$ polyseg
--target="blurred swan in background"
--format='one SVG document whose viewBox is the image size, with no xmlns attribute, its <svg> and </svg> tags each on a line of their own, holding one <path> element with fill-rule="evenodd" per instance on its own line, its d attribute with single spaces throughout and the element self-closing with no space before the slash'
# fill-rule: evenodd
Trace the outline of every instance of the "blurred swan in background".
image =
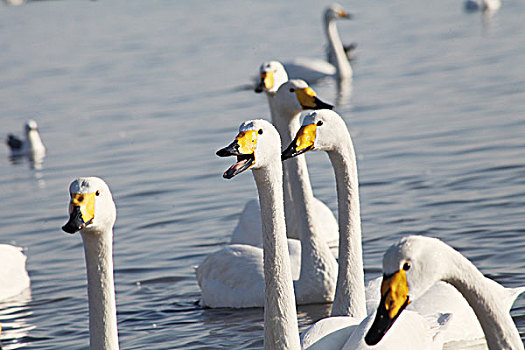
<svg viewBox="0 0 525 350">
<path fill-rule="evenodd" d="M 497 11 L 501 6 L 501 1 L 499 0 L 469 0 L 465 1 L 465 9 L 468 11 L 474 11 L 493 12 Z"/>
<path fill-rule="evenodd" d="M 283 64 L 290 78 L 295 78 L 302 79 L 311 84 L 328 77 L 335 77 L 340 80 L 352 79 L 353 72 L 346 52 L 339 35 L 336 24 L 336 19 L 342 18 L 350 20 L 351 16 L 340 4 L 333 4 L 326 9 L 324 13 L 324 27 L 328 42 L 328 56 L 333 63 L 328 62 L 321 59 L 303 58 L 298 58 Z"/>
</svg>

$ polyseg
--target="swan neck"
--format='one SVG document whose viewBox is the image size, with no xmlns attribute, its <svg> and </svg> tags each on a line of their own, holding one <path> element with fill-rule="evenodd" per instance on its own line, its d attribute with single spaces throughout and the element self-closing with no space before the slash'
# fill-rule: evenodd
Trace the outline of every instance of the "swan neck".
<svg viewBox="0 0 525 350">
<path fill-rule="evenodd" d="M 487 343 L 489 349 L 524 349 L 519 333 L 508 311 L 508 307 L 503 300 L 500 294 L 496 292 L 497 287 L 504 288 L 495 282 L 487 278 L 467 259 L 457 251 L 453 251 L 451 259 L 453 268 L 444 280 L 454 286 L 463 296 L 472 308 L 478 319 L 485 335 Z"/>
<path fill-rule="evenodd" d="M 290 118 L 290 116 L 285 115 L 284 111 L 280 110 L 275 99 L 275 94 L 267 93 L 272 123 L 277 130 L 281 138 L 282 151 L 287 147 L 295 136 L 295 133 L 300 129 L 300 123 L 299 119 L 300 113 L 297 113 Z M 289 165 L 284 161 L 283 168 L 283 181 L 285 218 L 292 218 L 295 217 L 294 201 L 290 182 Z M 286 231 L 289 237 L 292 232 L 293 222 L 289 219 L 286 222 Z"/>
<path fill-rule="evenodd" d="M 31 130 L 27 135 L 29 147 L 29 150 L 35 152 L 44 152 L 45 148 L 42 141 L 38 131 L 34 130 Z"/>
<path fill-rule="evenodd" d="M 353 73 L 338 32 L 336 24 L 336 20 L 325 20 L 325 31 L 329 44 L 330 50 L 335 56 L 338 78 L 342 80 L 351 78 Z"/>
<path fill-rule="evenodd" d="M 292 281 L 291 268 L 287 245 L 283 201 L 282 178 L 282 167 L 280 159 L 277 157 L 268 167 L 253 170 L 253 172 L 259 195 L 262 225 L 264 260 L 265 294 L 264 319 L 264 349 L 280 348 L 285 349 L 300 349 L 295 301 Z"/>
<path fill-rule="evenodd" d="M 113 350 L 119 349 L 117 325 L 115 293 L 113 273 L 112 246 L 112 229 L 107 232 L 101 232 L 97 233 L 87 232 L 81 232 L 84 245 L 87 272 L 89 313 L 90 343 L 90 349 L 94 350 L 96 349 Z"/>
<path fill-rule="evenodd" d="M 355 154 L 350 136 L 347 131 L 346 141 L 340 142 L 336 149 L 328 153 L 335 172 L 338 201 L 339 241 L 339 269 L 334 303 L 332 309 L 332 316 L 352 316 L 360 319 L 366 317 L 366 306 L 364 280 L 360 211 L 357 168 Z"/>
</svg>

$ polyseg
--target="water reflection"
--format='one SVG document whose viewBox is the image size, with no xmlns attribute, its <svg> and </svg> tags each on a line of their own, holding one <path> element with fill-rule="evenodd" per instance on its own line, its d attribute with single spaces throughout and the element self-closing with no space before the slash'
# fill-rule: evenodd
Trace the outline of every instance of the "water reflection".
<svg viewBox="0 0 525 350">
<path fill-rule="evenodd" d="M 29 319 L 33 313 L 27 304 L 32 301 L 31 291 L 29 288 L 17 296 L 5 301 L 0 302 L 0 322 L 2 329 L 1 337 L 2 343 L 2 349 L 7 350 L 25 347 L 26 342 L 23 340 L 27 338 L 30 331 L 36 327 L 28 322 Z"/>
</svg>

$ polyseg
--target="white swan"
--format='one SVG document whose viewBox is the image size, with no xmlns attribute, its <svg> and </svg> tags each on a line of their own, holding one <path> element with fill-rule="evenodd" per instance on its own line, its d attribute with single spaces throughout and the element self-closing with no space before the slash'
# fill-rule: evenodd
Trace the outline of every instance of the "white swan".
<svg viewBox="0 0 525 350">
<path fill-rule="evenodd" d="M 289 144 L 300 126 L 299 118 L 302 111 L 306 109 L 333 108 L 325 103 L 318 99 L 314 91 L 303 81 L 298 80 L 288 81 L 286 72 L 282 64 L 276 61 L 268 61 L 260 65 L 260 81 L 255 90 L 257 92 L 265 91 L 268 99 L 272 123 L 277 128 L 282 140 L 282 144 Z M 260 218 L 260 210 L 256 201 L 252 200 L 247 203 L 231 238 L 231 244 L 247 244 L 261 247 L 263 242 L 259 224 Z M 284 201 L 287 230 L 287 237 L 299 239 L 301 230 L 299 223 L 296 216 L 293 194 L 300 195 L 302 188 L 296 179 L 292 184 L 289 179 L 289 167 L 293 165 L 288 162 L 283 165 Z M 315 221 L 320 234 L 328 243 L 331 247 L 337 249 L 338 243 L 338 229 L 337 222 L 331 210 L 321 201 L 314 197 L 312 204 L 313 208 L 310 212 L 311 220 Z M 306 162 L 301 156 L 297 161 L 297 169 L 300 173 L 298 178 L 304 183 L 303 187 L 310 191 L 311 189 Z M 299 249 L 297 242 L 289 242 L 289 249 L 295 251 Z M 284 84 L 284 88 L 279 88 Z"/>
<path fill-rule="evenodd" d="M 501 1 L 499 0 L 466 0 L 465 3 L 465 9 L 468 11 L 474 11 L 493 12 L 498 10 L 501 6 Z"/>
<path fill-rule="evenodd" d="M 264 303 L 264 287 L 263 249 L 247 245 L 230 245 L 208 256 L 197 269 L 196 273 L 198 282 L 202 292 L 202 303 L 207 306 L 214 307 L 262 307 Z M 301 254 L 300 258 L 289 256 L 293 264 L 301 264 L 300 274 L 298 279 L 294 282 L 296 299 L 299 304 L 319 303 L 332 301 L 335 289 L 337 264 L 325 241 L 318 232 L 315 222 L 309 219 L 313 195 L 311 191 L 305 190 L 297 200 L 303 205 L 298 205 L 298 216 L 302 230 L 301 239 Z M 243 123 L 240 128 L 239 134 L 233 143 L 216 153 L 220 156 L 238 155 L 238 162 L 227 170 L 224 174 L 224 178 L 230 178 L 254 165 L 259 158 L 266 159 L 270 157 L 267 153 L 274 149 L 266 145 L 269 141 L 259 142 L 258 139 L 271 140 L 280 147 L 280 138 L 271 136 L 261 136 L 268 129 L 273 133 L 275 128 L 265 121 L 258 120 Z M 259 194 L 261 206 L 267 205 L 259 190 Z M 265 186 L 275 186 L 268 178 Z M 263 218 L 262 224 L 263 236 L 266 223 Z M 280 161 L 279 154 L 275 161 Z M 282 171 L 277 175 L 282 177 Z M 278 182 L 282 184 L 282 179 Z"/>
<path fill-rule="evenodd" d="M 320 59 L 310 59 L 300 58 L 284 63 L 285 68 L 288 73 L 289 77 L 303 79 L 309 83 L 312 84 L 321 79 L 329 77 L 335 77 L 341 80 L 351 79 L 353 72 L 338 32 L 336 24 L 336 19 L 341 18 L 350 18 L 350 14 L 337 4 L 333 4 L 326 9 L 324 13 L 324 26 L 329 45 L 329 54 L 335 56 L 335 63 L 333 64 Z"/>
<path fill-rule="evenodd" d="M 44 146 L 38 131 L 38 127 L 36 121 L 30 119 L 25 125 L 25 139 L 21 139 L 9 133 L 6 142 L 10 149 L 12 156 L 18 156 L 27 155 L 31 153 L 41 154 L 44 155 L 45 153 L 45 146 Z"/>
<path fill-rule="evenodd" d="M 115 350 L 119 348 L 118 339 L 115 293 L 113 273 L 112 245 L 113 241 L 113 228 L 116 218 L 116 208 L 109 187 L 102 179 L 95 177 L 74 179 L 69 188 L 71 199 L 69 207 L 70 219 L 62 228 L 65 232 L 72 233 L 80 231 L 84 246 L 87 274 L 89 310 L 90 349 L 96 349 Z"/>
<path fill-rule="evenodd" d="M 367 287 L 365 294 L 362 255 L 358 181 L 355 154 L 349 132 L 343 120 L 337 113 L 325 109 L 309 113 L 303 121 L 303 125 L 293 142 L 283 153 L 283 159 L 312 150 L 326 151 L 334 168 L 337 184 L 340 233 L 339 258 L 339 272 L 335 298 L 332 310 L 332 317 L 321 320 L 302 334 L 302 347 L 310 349 L 342 349 L 353 349 L 368 348 L 363 339 L 366 330 L 370 327 L 373 315 L 369 312 L 379 300 L 378 280 Z M 424 300 L 409 307 L 410 311 L 403 321 L 381 346 L 386 349 L 403 344 L 409 348 L 426 348 L 437 346 L 432 337 L 446 325 L 451 325 L 450 318 L 437 316 L 454 313 L 455 324 L 477 325 L 474 315 L 460 294 L 447 284 L 438 284 L 429 291 L 427 298 L 434 301 L 433 307 L 428 307 Z M 448 333 L 441 339 L 448 340 L 460 338 L 466 334 L 457 335 Z M 408 336 L 417 324 L 420 332 L 417 337 Z M 479 327 L 468 335 L 474 338 L 481 336 Z"/>
<path fill-rule="evenodd" d="M 525 349 L 519 333 L 509 313 L 511 307 L 518 295 L 525 291 L 525 287 L 517 288 L 505 288 L 498 283 L 485 277 L 471 262 L 458 252 L 443 242 L 435 238 L 420 236 L 409 236 L 402 239 L 389 248 L 383 257 L 383 268 L 382 297 L 373 326 L 369 331 L 365 340 L 370 344 L 381 343 L 383 336 L 389 333 L 389 329 L 403 311 L 405 306 L 431 286 L 440 281 L 450 283 L 462 294 L 474 311 L 482 327 L 489 349 L 511 349 L 516 350 Z M 463 325 L 464 330 L 468 325 Z"/>
<path fill-rule="evenodd" d="M 21 248 L 6 244 L 0 244 L 0 300 L 4 300 L 9 299 L 20 294 L 30 286 L 30 279 L 26 270 L 26 257 L 22 252 Z"/>
</svg>

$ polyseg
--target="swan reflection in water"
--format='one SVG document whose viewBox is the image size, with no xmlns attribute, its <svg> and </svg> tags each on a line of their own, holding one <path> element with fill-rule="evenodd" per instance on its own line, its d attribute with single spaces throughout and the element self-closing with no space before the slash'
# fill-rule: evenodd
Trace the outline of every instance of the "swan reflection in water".
<svg viewBox="0 0 525 350">
<path fill-rule="evenodd" d="M 22 348 L 26 346 L 29 332 L 36 327 L 28 322 L 28 318 L 32 315 L 32 310 L 27 306 L 32 299 L 31 293 L 31 289 L 27 288 L 20 294 L 5 301 L 0 301 L 0 314 L 1 336 L 1 342 L 0 347 L 4 350 L 9 350 Z"/>
</svg>

